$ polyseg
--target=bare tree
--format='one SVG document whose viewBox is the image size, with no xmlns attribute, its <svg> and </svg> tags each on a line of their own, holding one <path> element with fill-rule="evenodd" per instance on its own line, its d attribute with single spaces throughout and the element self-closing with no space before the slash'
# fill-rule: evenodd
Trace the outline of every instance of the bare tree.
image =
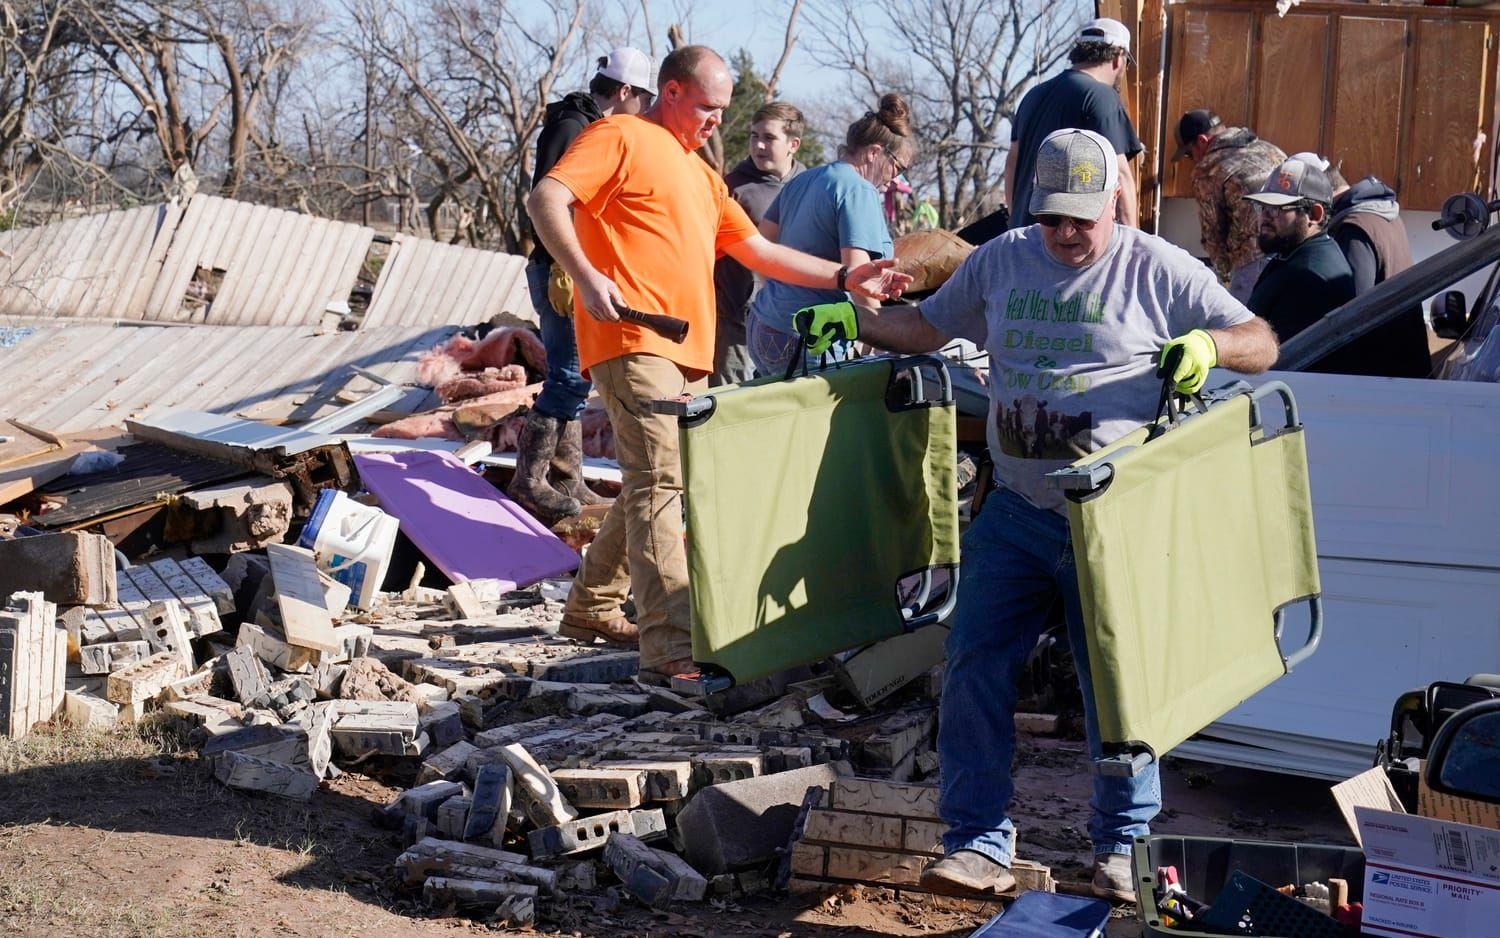
<svg viewBox="0 0 1500 938">
<path fill-rule="evenodd" d="M 766 103 L 771 102 L 777 94 L 781 76 L 799 37 L 795 30 L 796 24 L 803 0 L 794 0 L 788 13 L 781 54 L 766 82 L 764 97 Z"/>
<path fill-rule="evenodd" d="M 544 9 L 510 0 L 428 0 L 419 22 L 388 0 L 364 0 L 355 12 L 382 62 L 399 74 L 408 103 L 405 145 L 422 153 L 426 175 L 429 228 L 437 238 L 439 210 L 445 204 L 456 205 L 460 222 L 455 236 L 517 252 L 530 242 L 523 207 L 533 165 L 530 140 L 539 129 L 559 78 L 582 58 L 584 0 L 566 0 Z"/>
<path fill-rule="evenodd" d="M 93 60 L 86 66 L 104 74 L 121 103 L 101 144 L 110 153 L 148 139 L 154 141 L 160 177 L 176 174 L 185 166 L 201 173 L 211 166 L 222 167 L 220 192 L 233 197 L 245 181 L 252 145 L 263 151 L 268 140 L 257 128 L 258 112 L 270 83 L 301 50 L 311 30 L 312 18 L 298 8 L 259 0 L 120 0 L 80 4 L 76 27 Z"/>
<path fill-rule="evenodd" d="M 1000 188 L 1004 155 L 1008 145 L 1008 124 L 1027 89 L 1060 62 L 1086 6 L 1077 0 L 891 0 L 874 6 L 850 0 L 809 0 L 808 18 L 814 54 L 825 64 L 848 71 L 850 89 L 861 103 L 849 110 L 857 114 L 883 92 L 899 91 L 911 102 L 921 151 L 912 173 L 916 182 L 935 186 L 942 224 L 956 228 L 991 209 Z"/>
<path fill-rule="evenodd" d="M 64 132 L 47 117 L 56 114 L 72 83 L 65 49 L 73 3 L 67 1 L 20 4 L 0 1 L 0 215 L 6 215 L 27 184 L 37 177 L 48 160 L 48 148 L 59 144 Z"/>
</svg>

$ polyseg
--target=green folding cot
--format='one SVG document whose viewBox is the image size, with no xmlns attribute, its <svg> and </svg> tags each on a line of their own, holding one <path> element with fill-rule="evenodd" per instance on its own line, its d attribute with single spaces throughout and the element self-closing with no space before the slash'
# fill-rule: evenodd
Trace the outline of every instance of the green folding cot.
<svg viewBox="0 0 1500 938">
<path fill-rule="evenodd" d="M 1278 381 L 1255 388 L 1238 381 L 1179 409 L 1177 395 L 1163 391 L 1163 408 L 1156 421 L 1050 477 L 1065 492 L 1079 580 L 1094 694 L 1107 772 L 1131 774 L 1201 730 L 1311 655 L 1320 640 L 1323 620 L 1303 430 L 1290 388 Z M 1281 644 L 1285 609 L 1303 602 L 1310 604 L 1309 636 L 1297 650 L 1284 654 Z"/>
<path fill-rule="evenodd" d="M 832 365 L 814 373 L 715 389 L 703 395 L 653 403 L 655 411 L 678 416 L 683 467 L 694 659 L 701 671 L 693 681 L 678 681 L 678 689 L 707 694 L 938 621 L 950 612 L 956 595 L 958 552 L 955 407 L 947 369 L 940 357 L 924 356 L 871 358 Z"/>
</svg>

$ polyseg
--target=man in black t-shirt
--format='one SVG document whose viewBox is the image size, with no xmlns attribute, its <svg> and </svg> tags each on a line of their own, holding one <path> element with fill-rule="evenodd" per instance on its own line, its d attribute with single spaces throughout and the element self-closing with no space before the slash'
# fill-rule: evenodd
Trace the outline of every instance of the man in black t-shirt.
<svg viewBox="0 0 1500 938">
<path fill-rule="evenodd" d="M 1006 157 L 1005 192 L 1010 211 L 1009 228 L 1025 227 L 1035 223 L 1028 208 L 1034 178 L 1036 154 L 1043 140 L 1056 129 L 1073 128 L 1094 131 L 1107 139 L 1114 148 L 1119 164 L 1120 193 L 1116 220 L 1133 227 L 1138 225 L 1137 194 L 1130 162 L 1143 148 L 1115 88 L 1129 57 L 1130 33 L 1122 22 L 1098 17 L 1082 27 L 1069 54 L 1071 68 L 1028 91 L 1011 122 L 1011 147 Z"/>
<path fill-rule="evenodd" d="M 1254 313 L 1268 320 L 1283 343 L 1355 297 L 1354 277 L 1341 249 L 1326 232 L 1332 200 L 1332 185 L 1327 175 L 1315 165 L 1294 157 L 1274 168 L 1259 192 L 1244 196 L 1244 200 L 1258 203 L 1260 215 L 1257 243 L 1269 260 L 1252 291 L 1247 304 Z M 1363 338 L 1341 348 L 1305 370 L 1310 371 L 1364 374 L 1361 360 L 1369 354 Z"/>
</svg>

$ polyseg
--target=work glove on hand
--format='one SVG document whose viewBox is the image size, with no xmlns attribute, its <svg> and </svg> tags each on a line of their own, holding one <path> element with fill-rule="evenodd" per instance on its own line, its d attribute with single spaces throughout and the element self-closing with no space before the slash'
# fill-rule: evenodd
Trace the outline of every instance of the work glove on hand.
<svg viewBox="0 0 1500 938">
<path fill-rule="evenodd" d="M 1161 350 L 1157 377 L 1172 380 L 1178 392 L 1185 394 L 1196 394 L 1203 386 L 1211 369 L 1217 365 L 1217 349 L 1214 341 L 1207 331 L 1198 328 L 1183 336 L 1169 340 Z"/>
<path fill-rule="evenodd" d="M 844 301 L 816 305 L 798 310 L 793 316 L 792 325 L 795 332 L 806 340 L 809 353 L 820 355 L 828 351 L 834 341 L 852 341 L 858 337 L 858 322 L 855 308 L 852 303 Z"/>
</svg>

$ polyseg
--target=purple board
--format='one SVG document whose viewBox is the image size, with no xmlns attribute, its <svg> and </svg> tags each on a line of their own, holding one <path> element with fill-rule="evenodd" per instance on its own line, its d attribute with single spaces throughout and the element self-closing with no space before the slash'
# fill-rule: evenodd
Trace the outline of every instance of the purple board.
<svg viewBox="0 0 1500 938">
<path fill-rule="evenodd" d="M 446 575 L 454 581 L 494 578 L 514 589 L 576 569 L 581 559 L 574 551 L 526 511 L 449 453 L 410 450 L 355 454 L 354 459 L 364 486 L 378 498 L 381 508 L 399 519 L 402 531 Z"/>
</svg>

